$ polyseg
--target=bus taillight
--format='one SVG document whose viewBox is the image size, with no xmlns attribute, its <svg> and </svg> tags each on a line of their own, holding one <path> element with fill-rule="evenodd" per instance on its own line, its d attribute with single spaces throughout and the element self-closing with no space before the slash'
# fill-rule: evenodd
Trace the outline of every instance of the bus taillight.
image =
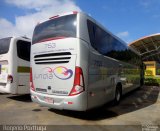
<svg viewBox="0 0 160 131">
<path fill-rule="evenodd" d="M 35 91 L 34 84 L 33 83 L 32 72 L 32 68 L 30 68 L 30 86 L 31 90 Z"/>
<path fill-rule="evenodd" d="M 79 94 L 85 90 L 84 85 L 84 78 L 82 69 L 80 67 L 76 67 L 75 69 L 75 73 L 74 84 L 72 89 L 69 95 L 70 96 L 76 95 Z"/>
<path fill-rule="evenodd" d="M 8 83 L 13 83 L 13 76 L 12 75 L 8 75 L 7 80 Z"/>
</svg>

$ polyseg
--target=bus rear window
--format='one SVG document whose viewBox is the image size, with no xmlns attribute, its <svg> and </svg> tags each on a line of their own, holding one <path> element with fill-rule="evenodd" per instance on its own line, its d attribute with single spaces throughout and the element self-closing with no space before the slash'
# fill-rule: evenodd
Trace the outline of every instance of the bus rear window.
<svg viewBox="0 0 160 131">
<path fill-rule="evenodd" d="M 40 24 L 36 26 L 35 30 L 34 31 L 32 42 L 32 44 L 33 44 L 44 41 L 48 39 L 54 38 L 65 37 L 76 37 L 76 17 L 77 15 L 75 14 L 73 15 L 69 15 L 60 17 L 53 19 L 50 20 Z"/>
<path fill-rule="evenodd" d="M 11 37 L 6 38 L 0 39 L 0 54 L 4 54 L 8 52 L 10 43 Z"/>
</svg>

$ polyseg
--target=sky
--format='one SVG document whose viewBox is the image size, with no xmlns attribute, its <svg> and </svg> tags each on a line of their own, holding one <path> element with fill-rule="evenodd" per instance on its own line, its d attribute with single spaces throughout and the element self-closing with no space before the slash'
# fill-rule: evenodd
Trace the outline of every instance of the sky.
<svg viewBox="0 0 160 131">
<path fill-rule="evenodd" d="M 46 20 L 52 16 L 62 13 L 70 11 L 82 11 L 88 14 L 95 19 L 110 31 L 119 37 L 127 43 L 129 43 L 142 37 L 153 34 L 160 33 L 160 0 L 0 0 L 0 38 L 11 36 L 26 36 L 31 38 L 33 33 L 34 28 L 37 24 L 39 22 Z"/>
</svg>

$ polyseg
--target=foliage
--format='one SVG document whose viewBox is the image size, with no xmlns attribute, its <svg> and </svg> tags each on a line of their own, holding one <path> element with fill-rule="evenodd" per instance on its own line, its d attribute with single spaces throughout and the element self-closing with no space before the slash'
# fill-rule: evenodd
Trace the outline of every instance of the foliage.
<svg viewBox="0 0 160 131">
<path fill-rule="evenodd" d="M 146 77 L 144 83 L 146 84 L 144 85 L 151 86 L 159 86 L 160 84 L 160 77 Z"/>
<path fill-rule="evenodd" d="M 157 75 L 160 75 L 160 69 L 157 69 Z"/>
<path fill-rule="evenodd" d="M 153 76 L 153 72 L 150 70 L 145 70 L 145 74 L 148 76 Z"/>
</svg>

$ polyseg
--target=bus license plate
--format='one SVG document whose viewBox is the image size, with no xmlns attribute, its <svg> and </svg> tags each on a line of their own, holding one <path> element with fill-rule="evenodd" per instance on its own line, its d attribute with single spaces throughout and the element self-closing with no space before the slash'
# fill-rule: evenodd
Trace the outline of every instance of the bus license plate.
<svg viewBox="0 0 160 131">
<path fill-rule="evenodd" d="M 44 101 L 48 103 L 52 103 L 53 105 L 54 101 L 53 98 L 47 97 L 46 98 L 45 96 Z"/>
</svg>

